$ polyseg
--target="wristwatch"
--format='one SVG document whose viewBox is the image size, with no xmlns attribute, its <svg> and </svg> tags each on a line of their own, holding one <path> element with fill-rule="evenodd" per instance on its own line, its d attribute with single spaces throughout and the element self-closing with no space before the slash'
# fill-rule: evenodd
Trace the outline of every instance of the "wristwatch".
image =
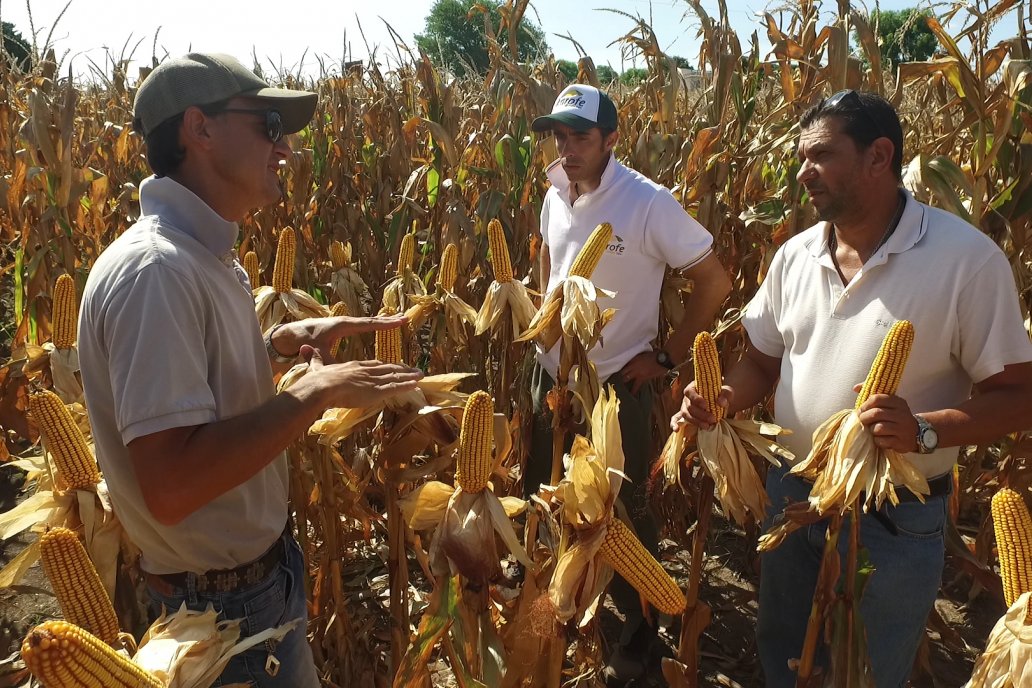
<svg viewBox="0 0 1032 688">
<path fill-rule="evenodd" d="M 280 323 L 270 329 L 268 333 L 264 336 L 264 340 L 268 355 L 273 362 L 281 364 L 293 363 L 297 358 L 299 353 L 289 356 L 282 355 L 275 347 L 272 340 L 276 332 L 285 323 Z"/>
<path fill-rule="evenodd" d="M 655 356 L 657 363 L 664 367 L 668 370 L 672 370 L 676 367 L 673 361 L 667 352 L 662 349 L 660 349 L 655 352 Z"/>
<path fill-rule="evenodd" d="M 936 430 L 928 421 L 921 416 L 915 414 L 914 417 L 917 422 L 918 426 L 916 437 L 917 449 L 918 453 L 923 454 L 929 454 L 935 451 L 938 445 L 939 438 Z"/>
</svg>

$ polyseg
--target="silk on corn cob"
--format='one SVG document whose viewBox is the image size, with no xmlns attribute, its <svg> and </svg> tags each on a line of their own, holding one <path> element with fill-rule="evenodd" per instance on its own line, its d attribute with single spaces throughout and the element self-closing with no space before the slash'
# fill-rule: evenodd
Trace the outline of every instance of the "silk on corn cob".
<svg viewBox="0 0 1032 688">
<path fill-rule="evenodd" d="M 711 335 L 704 331 L 697 334 L 693 347 L 693 360 L 696 388 L 698 392 L 706 401 L 709 409 L 719 423 L 724 417 L 724 408 L 718 405 L 717 401 L 722 388 L 722 376 L 718 353 L 715 342 Z"/>
<path fill-rule="evenodd" d="M 598 553 L 615 571 L 644 596 L 646 600 L 660 611 L 667 614 L 679 614 L 687 604 L 684 594 L 658 561 L 648 552 L 635 535 L 622 521 L 615 517 L 610 520 L 605 538 Z"/>
<path fill-rule="evenodd" d="M 292 288 L 294 268 L 296 253 L 296 238 L 293 228 L 285 227 L 280 231 L 275 259 L 272 286 L 275 291 L 280 293 L 289 292 Z"/>
<path fill-rule="evenodd" d="M 21 656 L 30 672 L 47 688 L 165 688 L 165 682 L 136 664 L 90 633 L 66 621 L 47 621 L 33 628 L 22 643 Z"/>
<path fill-rule="evenodd" d="M 612 226 L 608 223 L 601 223 L 593 230 L 584 246 L 579 251 L 570 270 L 569 275 L 590 279 L 608 246 L 613 234 Z"/>
<path fill-rule="evenodd" d="M 50 529 L 41 536 L 39 541 L 42 566 L 58 600 L 65 620 L 91 633 L 109 645 L 116 645 L 120 631 L 117 617 L 111 601 L 105 590 L 94 565 L 76 534 L 63 526 Z"/>
<path fill-rule="evenodd" d="M 257 254 L 253 251 L 248 251 L 245 255 L 243 261 L 243 266 L 248 277 L 252 290 L 260 286 L 260 267 Z"/>
<path fill-rule="evenodd" d="M 29 410 L 39 427 L 55 465 L 57 476 L 67 489 L 80 489 L 92 486 L 99 482 L 101 478 L 96 462 L 88 447 L 85 439 L 65 405 L 56 394 L 48 390 L 31 393 L 29 400 Z"/>
<path fill-rule="evenodd" d="M 493 443 L 493 400 L 490 394 L 484 391 L 476 391 L 468 398 L 463 415 L 460 436 L 460 446 L 455 479 L 457 484 L 467 493 L 475 493 L 485 489 L 493 469 L 492 447 Z"/>
<path fill-rule="evenodd" d="M 55 348 L 60 350 L 72 348 L 76 340 L 78 308 L 75 292 L 74 280 L 67 274 L 62 274 L 57 280 L 54 288 L 52 308 L 52 340 Z"/>
<path fill-rule="evenodd" d="M 991 510 L 999 556 L 1000 570 L 1006 603 L 1009 608 L 1023 593 L 1032 591 L 1032 518 L 1024 500 L 1020 494 L 1012 489 L 1004 487 L 993 496 L 991 503 Z"/>
</svg>

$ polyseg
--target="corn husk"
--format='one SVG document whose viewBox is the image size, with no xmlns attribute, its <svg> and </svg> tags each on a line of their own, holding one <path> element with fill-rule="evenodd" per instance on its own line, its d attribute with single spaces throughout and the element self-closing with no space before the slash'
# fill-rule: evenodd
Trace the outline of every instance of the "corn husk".
<svg viewBox="0 0 1032 688">
<path fill-rule="evenodd" d="M 350 242 L 345 242 L 344 247 L 344 264 L 339 266 L 335 265 L 330 278 L 330 287 L 337 300 L 342 301 L 346 306 L 350 315 L 357 316 L 364 314 L 363 304 L 364 300 L 369 298 L 369 288 L 356 270 L 355 264 L 351 263 L 352 249 Z"/>
<path fill-rule="evenodd" d="M 329 313 L 328 309 L 303 290 L 294 288 L 284 292 L 278 292 L 271 286 L 265 285 L 253 290 L 256 312 L 262 332 L 267 332 L 276 325 L 291 320 L 303 320 L 308 318 L 327 317 Z"/>
<path fill-rule="evenodd" d="M 465 325 L 475 325 L 477 317 L 477 311 L 455 294 L 438 286 L 434 293 L 426 296 L 412 295 L 410 301 L 416 305 L 407 312 L 410 318 L 409 328 L 413 331 L 418 330 L 425 320 L 439 312 L 443 314 L 448 341 L 452 342 L 461 347 L 466 345 L 467 339 Z"/>
<path fill-rule="evenodd" d="M 48 342 L 42 345 L 43 349 L 48 352 L 51 374 L 53 381 L 53 390 L 66 405 L 84 403 L 84 392 L 78 376 L 80 369 L 77 347 L 74 345 L 65 349 L 57 349 L 52 343 Z"/>
<path fill-rule="evenodd" d="M 508 322 L 511 326 L 514 341 L 530 324 L 538 312 L 529 295 L 529 291 L 522 282 L 514 279 L 503 283 L 492 281 L 486 293 L 484 301 L 475 319 L 475 332 L 478 336 L 489 330 L 493 330 L 500 322 L 505 322 L 504 314 L 509 314 Z"/>
<path fill-rule="evenodd" d="M 972 676 L 964 688 L 1023 688 L 1032 685 L 1032 624 L 1027 623 L 1032 593 L 1026 592 L 1020 596 L 995 625 L 989 636 L 985 650 L 976 662 Z"/>
</svg>

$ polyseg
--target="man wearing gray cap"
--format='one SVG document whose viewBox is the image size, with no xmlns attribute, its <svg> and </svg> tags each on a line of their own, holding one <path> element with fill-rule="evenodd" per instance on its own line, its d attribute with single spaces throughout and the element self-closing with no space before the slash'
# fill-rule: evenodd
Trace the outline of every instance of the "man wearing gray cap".
<svg viewBox="0 0 1032 688">
<path fill-rule="evenodd" d="M 696 333 L 712 326 L 716 312 L 730 290 L 730 281 L 712 249 L 712 235 L 694 220 L 667 189 L 620 163 L 612 152 L 618 138 L 618 113 L 609 96 L 590 85 L 572 84 L 559 93 L 551 113 L 533 120 L 532 130 L 553 133 L 559 158 L 545 170 L 551 185 L 541 209 L 540 284 L 550 290 L 567 277 L 574 260 L 595 226 L 605 221 L 613 226 L 613 237 L 591 278 L 597 287 L 617 292 L 604 306 L 617 309 L 604 331 L 602 341 L 587 354 L 604 385 L 613 385 L 620 401 L 619 416 L 627 477 L 620 495 L 640 540 L 655 554 L 657 550 L 657 528 L 648 512 L 645 485 L 650 460 L 652 383 L 686 360 Z M 645 622 L 638 593 L 617 576 L 611 590 L 614 604 L 626 616 L 618 648 L 608 659 L 605 675 L 607 685 L 623 685 L 644 675 L 646 654 L 656 629 Z M 551 416 L 546 400 L 559 364 L 559 345 L 548 351 L 539 349 L 532 377 L 534 424 L 524 488 L 527 495 L 536 492 L 540 483 L 549 481 L 552 449 Z M 664 342 L 658 343 L 660 292 L 668 266 L 694 282 L 685 316 Z"/>
<path fill-rule="evenodd" d="M 417 370 L 373 361 L 322 363 L 333 341 L 346 335 L 401 326 L 403 318 L 318 318 L 280 326 L 262 336 L 255 314 L 250 285 L 234 254 L 239 222 L 255 208 L 275 203 L 281 196 L 279 169 L 291 152 L 283 136 L 301 130 L 313 115 L 318 97 L 313 93 L 272 88 L 228 55 L 192 53 L 160 64 L 140 85 L 134 105 L 134 128 L 145 137 L 148 162 L 155 174 L 140 184 L 141 218 L 104 251 L 89 274 L 80 313 L 79 342 L 82 375 L 99 459 L 116 511 L 129 536 L 142 552 L 141 563 L 154 607 L 205 609 L 210 603 L 227 619 L 240 619 L 243 637 L 298 619 L 297 625 L 278 643 L 269 642 L 233 658 L 220 683 L 247 683 L 264 688 L 286 686 L 318 687 L 319 683 L 306 637 L 305 572 L 301 552 L 288 527 L 286 446 L 328 408 L 371 404 L 378 399 L 413 387 L 422 374 Z M 310 361 L 310 372 L 284 393 L 275 394 L 273 371 L 283 369 L 301 355 Z"/>
</svg>

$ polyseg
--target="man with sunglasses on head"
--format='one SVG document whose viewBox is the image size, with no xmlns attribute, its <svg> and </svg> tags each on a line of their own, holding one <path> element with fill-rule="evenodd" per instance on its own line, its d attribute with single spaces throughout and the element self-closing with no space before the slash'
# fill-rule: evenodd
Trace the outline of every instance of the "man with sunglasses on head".
<svg viewBox="0 0 1032 688">
<path fill-rule="evenodd" d="M 264 334 L 260 331 L 246 274 L 234 256 L 241 221 L 254 209 L 276 203 L 281 197 L 280 171 L 291 150 L 282 136 L 301 130 L 314 115 L 316 93 L 272 88 L 228 55 L 193 53 L 161 63 L 139 86 L 134 105 L 134 129 L 144 137 L 148 162 L 155 174 L 140 183 L 140 219 L 104 251 L 89 274 L 80 312 L 79 351 L 83 381 L 100 462 L 116 511 L 130 538 L 142 551 L 141 563 L 154 611 L 213 606 L 225 619 L 240 619 L 242 637 L 295 621 L 295 626 L 280 642 L 268 641 L 232 659 L 221 677 L 222 683 L 317 688 L 319 682 L 307 641 L 304 562 L 288 523 L 286 447 L 329 407 L 368 406 L 373 400 L 411 389 L 422 375 L 418 370 L 374 361 L 330 362 L 327 352 L 338 337 L 403 325 L 404 318 L 320 318 L 282 325 Z M 300 357 L 308 359 L 310 372 L 284 392 L 276 395 L 272 377 Z"/>
<path fill-rule="evenodd" d="M 915 340 L 896 395 L 874 395 L 860 408 L 860 418 L 880 447 L 901 452 L 927 479 L 931 493 L 921 499 L 906 488 L 896 487 L 899 505 L 886 504 L 861 516 L 861 545 L 867 549 L 874 571 L 863 592 L 860 606 L 874 682 L 878 688 L 895 688 L 906 684 L 941 580 L 951 471 L 961 446 L 991 442 L 1006 434 L 1032 426 L 1032 344 L 1023 326 L 1012 272 L 1004 254 L 986 235 L 950 213 L 920 203 L 901 187 L 903 133 L 897 113 L 881 96 L 844 90 L 810 108 L 801 118 L 797 176 L 821 222 L 786 242 L 777 252 L 742 321 L 749 340 L 740 362 L 727 373 L 719 401 L 731 414 L 754 407 L 774 391 L 774 421 L 794 432 L 783 441 L 800 462 L 810 452 L 812 432 L 833 413 L 851 407 L 888 329 L 898 319 L 914 323 Z M 826 520 L 793 532 L 778 548 L 762 555 L 757 638 L 767 687 L 794 687 L 796 678 L 788 663 L 801 654 L 827 530 Z M 771 502 L 764 530 L 789 502 L 806 501 L 812 484 L 788 473 L 788 467 L 768 470 L 767 488 Z M 715 419 L 692 383 L 672 426 L 685 421 L 708 428 Z M 840 554 L 848 545 L 848 538 L 840 538 Z"/>
</svg>

